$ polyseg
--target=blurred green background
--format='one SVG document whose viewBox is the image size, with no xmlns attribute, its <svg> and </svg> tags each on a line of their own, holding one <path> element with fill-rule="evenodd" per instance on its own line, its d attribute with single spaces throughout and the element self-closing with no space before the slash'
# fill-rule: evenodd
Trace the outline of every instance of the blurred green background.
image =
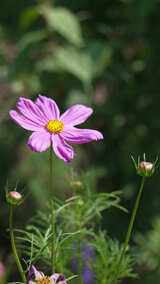
<svg viewBox="0 0 160 284">
<path fill-rule="evenodd" d="M 160 67 L 160 28 L 160 0 L 154 0 L 53 0 L 39 0 L 35 1 L 27 0 L 5 0 L 0 5 L 0 154 L 1 158 L 0 167 L 1 208 L 0 213 L 0 258 L 12 276 L 12 268 L 13 261 L 9 241 L 7 237 L 8 219 L 8 207 L 5 202 L 4 188 L 7 182 L 11 190 L 18 181 L 18 190 L 23 188 L 31 193 L 29 198 L 23 206 L 18 208 L 15 214 L 15 227 L 19 227 L 40 208 L 44 208 L 47 195 L 48 177 L 48 152 L 39 154 L 30 151 L 27 145 L 27 139 L 30 133 L 24 130 L 10 120 L 8 113 L 9 109 L 14 109 L 19 96 L 34 99 L 39 93 L 55 99 L 62 112 L 68 107 L 78 102 L 90 106 L 94 109 L 94 113 L 82 127 L 98 129 L 103 132 L 105 140 L 74 147 L 75 151 L 75 159 L 71 165 L 67 165 L 62 161 L 55 158 L 55 191 L 57 196 L 63 199 L 71 195 L 69 184 L 76 172 L 76 177 L 80 178 L 82 172 L 87 172 L 93 189 L 99 192 L 109 192 L 115 190 L 122 190 L 122 204 L 131 211 L 135 198 L 140 180 L 136 174 L 130 156 L 137 157 L 146 153 L 148 161 L 153 161 L 160 151 Z M 134 250 L 138 255 L 138 262 L 136 269 L 140 274 L 140 278 L 136 280 L 127 280 L 127 283 L 145 284 L 159 281 L 160 271 L 160 178 L 158 173 L 147 181 L 132 237 L 132 245 Z M 104 213 L 103 226 L 111 237 L 116 238 L 123 242 L 130 216 L 115 209 Z"/>
</svg>

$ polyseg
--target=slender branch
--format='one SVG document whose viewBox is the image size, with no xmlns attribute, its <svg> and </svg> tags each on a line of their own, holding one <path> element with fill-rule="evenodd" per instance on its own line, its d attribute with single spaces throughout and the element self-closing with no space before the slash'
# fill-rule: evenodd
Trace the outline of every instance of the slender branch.
<svg viewBox="0 0 160 284">
<path fill-rule="evenodd" d="M 144 186 L 145 178 L 143 175 L 141 182 L 141 183 L 137 197 L 135 203 L 134 207 L 130 221 L 128 228 L 128 230 L 127 232 L 125 241 L 120 258 L 117 269 L 114 280 L 114 282 L 112 283 L 117 284 L 118 279 L 120 271 L 121 266 L 123 259 L 124 256 L 129 242 L 132 231 L 133 226 L 135 219 L 137 211 L 141 197 Z"/>
<path fill-rule="evenodd" d="M 17 265 L 19 271 L 23 282 L 26 283 L 26 279 L 25 274 L 24 272 L 20 261 L 18 255 L 15 244 L 14 236 L 13 231 L 13 206 L 14 205 L 10 204 L 9 222 L 10 237 L 11 241 L 12 250 L 16 261 Z"/>
<path fill-rule="evenodd" d="M 51 217 L 52 233 L 52 239 L 51 243 L 52 241 L 51 248 L 51 266 L 52 274 L 56 273 L 55 272 L 55 224 L 54 207 L 53 190 L 53 153 L 52 144 L 50 147 L 50 156 L 49 160 L 50 168 L 50 203 Z"/>
</svg>

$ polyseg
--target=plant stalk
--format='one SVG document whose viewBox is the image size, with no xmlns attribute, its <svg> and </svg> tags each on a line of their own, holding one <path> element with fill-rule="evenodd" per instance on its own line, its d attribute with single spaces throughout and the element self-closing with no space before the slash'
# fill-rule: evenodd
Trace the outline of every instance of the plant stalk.
<svg viewBox="0 0 160 284">
<path fill-rule="evenodd" d="M 50 202 L 51 218 L 51 223 L 52 229 L 51 227 L 52 232 L 51 247 L 51 270 L 53 275 L 55 272 L 55 224 L 54 207 L 53 190 L 53 153 L 52 144 L 50 147 L 50 156 L 49 160 L 50 168 L 50 192 L 49 190 L 50 196 Z"/>
<path fill-rule="evenodd" d="M 83 280 L 82 273 L 83 273 L 82 268 L 82 247 L 81 238 L 81 234 L 80 234 L 78 242 L 78 272 L 79 280 L 79 284 L 83 284 Z"/>
<path fill-rule="evenodd" d="M 26 279 L 25 274 L 24 272 L 20 261 L 18 255 L 16 248 L 14 237 L 13 228 L 13 206 L 14 205 L 10 204 L 9 222 L 10 237 L 11 241 L 12 250 L 16 261 L 17 265 L 19 271 L 23 282 L 26 283 Z"/>
<path fill-rule="evenodd" d="M 121 266 L 123 259 L 124 256 L 129 242 L 133 227 L 133 226 L 135 219 L 137 211 L 140 201 L 142 193 L 144 187 L 145 177 L 143 176 L 142 178 L 140 187 L 138 193 L 135 203 L 134 207 L 130 221 L 128 228 L 128 230 L 127 232 L 125 241 L 121 254 L 117 269 L 114 280 L 114 282 L 112 283 L 117 284 L 118 279 L 120 271 Z"/>
<path fill-rule="evenodd" d="M 82 277 L 83 271 L 83 267 L 82 250 L 82 238 L 81 234 L 82 224 L 81 217 L 82 219 L 82 209 L 80 204 L 77 204 L 77 228 L 79 232 L 78 241 L 78 272 L 79 284 L 83 284 L 83 275 Z"/>
</svg>

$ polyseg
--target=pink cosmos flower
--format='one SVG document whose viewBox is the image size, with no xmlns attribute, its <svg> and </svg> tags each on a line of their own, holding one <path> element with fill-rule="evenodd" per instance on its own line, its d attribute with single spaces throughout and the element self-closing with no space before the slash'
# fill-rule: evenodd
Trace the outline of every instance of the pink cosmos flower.
<svg viewBox="0 0 160 284">
<path fill-rule="evenodd" d="M 74 151 L 71 145 L 67 144 L 65 141 L 70 143 L 81 144 L 97 140 L 103 139 L 103 135 L 99 131 L 95 130 L 87 129 L 79 129 L 74 126 L 81 124 L 93 113 L 92 108 L 79 104 L 75 105 L 71 107 L 61 115 L 58 107 L 54 100 L 50 98 L 40 95 L 39 95 L 35 102 L 25 98 L 20 98 L 16 106 L 18 110 L 21 114 L 14 110 L 12 110 L 9 112 L 12 119 L 18 124 L 25 129 L 29 130 L 33 132 L 29 138 L 28 143 L 31 150 L 38 152 L 42 152 L 48 149 L 52 143 L 53 148 L 56 155 L 65 162 L 71 162 L 74 155 Z"/>
<path fill-rule="evenodd" d="M 67 284 L 65 276 L 62 274 L 56 273 L 50 276 L 45 276 L 43 272 L 39 271 L 33 266 L 32 265 L 27 276 L 27 282 L 26 284 L 57 284 Z"/>
</svg>

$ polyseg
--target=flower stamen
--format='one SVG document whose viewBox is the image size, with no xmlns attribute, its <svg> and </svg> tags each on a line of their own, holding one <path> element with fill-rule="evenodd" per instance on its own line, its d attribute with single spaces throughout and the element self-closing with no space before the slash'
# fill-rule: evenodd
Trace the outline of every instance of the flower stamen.
<svg viewBox="0 0 160 284">
<path fill-rule="evenodd" d="M 59 133 L 63 130 L 64 126 L 62 122 L 57 120 L 52 121 L 54 120 L 49 120 L 46 125 L 47 130 L 50 132 L 55 133 Z"/>
<path fill-rule="evenodd" d="M 51 284 L 51 282 L 50 278 L 51 277 L 45 276 L 41 278 L 36 278 L 35 281 L 36 279 L 36 284 Z"/>
</svg>

